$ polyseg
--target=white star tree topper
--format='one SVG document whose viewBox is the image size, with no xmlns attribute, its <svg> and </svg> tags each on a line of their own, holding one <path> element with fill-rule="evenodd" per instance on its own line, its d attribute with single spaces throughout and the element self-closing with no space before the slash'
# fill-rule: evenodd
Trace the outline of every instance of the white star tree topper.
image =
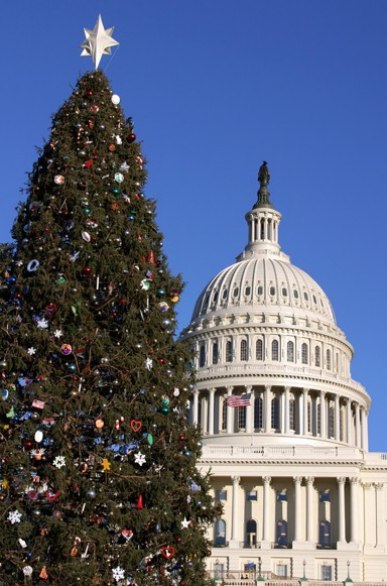
<svg viewBox="0 0 387 586">
<path fill-rule="evenodd" d="M 81 46 L 82 49 L 81 56 L 91 56 L 96 69 L 98 69 L 100 61 L 103 55 L 111 55 L 111 47 L 119 45 L 117 41 L 112 38 L 114 27 L 105 29 L 102 20 L 101 15 L 99 15 L 97 22 L 93 30 L 84 29 L 85 39 Z"/>
</svg>

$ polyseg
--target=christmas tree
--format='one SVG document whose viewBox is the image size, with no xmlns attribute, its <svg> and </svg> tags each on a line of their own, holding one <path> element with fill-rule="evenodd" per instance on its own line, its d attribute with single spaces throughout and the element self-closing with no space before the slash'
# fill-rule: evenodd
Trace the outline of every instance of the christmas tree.
<svg viewBox="0 0 387 586">
<path fill-rule="evenodd" d="M 0 469 L 0 584 L 17 584 L 122 585 L 178 585 L 203 586 L 206 582 L 203 559 L 207 553 L 206 525 L 215 516 L 206 481 L 196 469 L 200 446 L 197 430 L 187 423 L 187 402 L 190 384 L 186 369 L 192 356 L 186 346 L 175 338 L 175 309 L 182 287 L 180 279 L 171 276 L 162 247 L 162 238 L 155 221 L 155 204 L 142 194 L 147 172 L 131 119 L 126 119 L 105 75 L 97 70 L 82 76 L 70 97 L 53 118 L 51 134 L 30 174 L 27 201 L 21 205 L 13 228 L 14 248 L 2 247 L 0 356 L 1 360 Z"/>
</svg>

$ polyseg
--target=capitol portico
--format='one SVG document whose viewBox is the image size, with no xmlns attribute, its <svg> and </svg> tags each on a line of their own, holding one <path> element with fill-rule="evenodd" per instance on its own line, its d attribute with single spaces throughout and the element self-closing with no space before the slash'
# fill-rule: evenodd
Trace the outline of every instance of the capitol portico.
<svg viewBox="0 0 387 586">
<path fill-rule="evenodd" d="M 269 188 L 270 174 L 264 162 L 259 171 L 258 200 L 247 215 L 248 243 L 234 264 L 221 271 L 206 287 L 197 301 L 190 324 L 182 334 L 196 350 L 196 381 L 191 400 L 191 419 L 203 432 L 203 450 L 200 464 L 203 471 L 210 471 L 214 498 L 223 505 L 223 511 L 209 532 L 212 550 L 207 567 L 218 578 L 233 574 L 288 578 L 294 577 L 333 581 L 351 580 L 375 583 L 387 580 L 387 454 L 369 453 L 367 420 L 371 401 L 364 387 L 352 379 L 350 371 L 353 349 L 338 326 L 329 300 L 319 285 L 306 273 L 293 265 L 279 245 L 280 213 L 271 205 Z"/>
</svg>

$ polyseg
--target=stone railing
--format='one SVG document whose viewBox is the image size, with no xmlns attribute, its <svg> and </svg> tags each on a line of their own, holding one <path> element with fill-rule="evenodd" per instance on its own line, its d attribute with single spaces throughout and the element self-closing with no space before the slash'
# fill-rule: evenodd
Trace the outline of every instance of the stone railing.
<svg viewBox="0 0 387 586">
<path fill-rule="evenodd" d="M 386 582 L 357 582 L 353 581 L 349 582 L 345 581 L 329 581 L 313 580 L 294 578 L 284 578 L 282 579 L 277 577 L 276 579 L 268 578 L 255 579 L 254 577 L 242 578 L 226 578 L 215 578 L 215 584 L 222 586 L 300 586 L 386 586 Z"/>
<path fill-rule="evenodd" d="M 310 446 L 242 446 L 215 446 L 203 445 L 202 452 L 202 460 L 217 458 L 246 458 L 256 459 L 261 461 L 267 459 L 279 459 L 283 458 L 296 460 L 301 459 L 310 458 L 323 461 L 329 459 L 336 459 L 352 461 L 354 460 L 363 461 L 364 457 L 363 451 L 356 448 L 336 446 L 329 447 L 314 447 L 311 450 Z M 379 458 L 378 462 L 385 462 L 387 466 L 387 459 Z"/>
</svg>

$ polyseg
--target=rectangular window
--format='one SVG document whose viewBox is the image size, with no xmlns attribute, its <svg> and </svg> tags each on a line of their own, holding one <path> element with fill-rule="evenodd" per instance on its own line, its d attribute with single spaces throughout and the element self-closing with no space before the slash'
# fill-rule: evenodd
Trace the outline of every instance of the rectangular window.
<svg viewBox="0 0 387 586">
<path fill-rule="evenodd" d="M 256 490 L 246 491 L 246 500 L 249 501 L 257 501 L 257 492 Z"/>
<path fill-rule="evenodd" d="M 287 578 L 288 576 L 288 566 L 285 564 L 277 564 L 277 572 L 276 570 L 277 575 L 281 577 L 282 578 Z"/>
<path fill-rule="evenodd" d="M 238 428 L 241 429 L 245 429 L 246 427 L 246 407 L 238 407 Z"/>
<path fill-rule="evenodd" d="M 287 491 L 285 490 L 281 490 L 283 491 L 277 491 L 277 501 L 287 501 L 288 499 L 287 495 Z"/>
<path fill-rule="evenodd" d="M 332 566 L 328 565 L 322 565 L 321 568 L 321 579 L 327 581 L 331 581 L 332 579 Z"/>
<path fill-rule="evenodd" d="M 215 490 L 215 500 L 220 501 L 226 501 L 227 499 L 227 491 L 223 489 L 217 489 L 219 490 Z"/>
</svg>

